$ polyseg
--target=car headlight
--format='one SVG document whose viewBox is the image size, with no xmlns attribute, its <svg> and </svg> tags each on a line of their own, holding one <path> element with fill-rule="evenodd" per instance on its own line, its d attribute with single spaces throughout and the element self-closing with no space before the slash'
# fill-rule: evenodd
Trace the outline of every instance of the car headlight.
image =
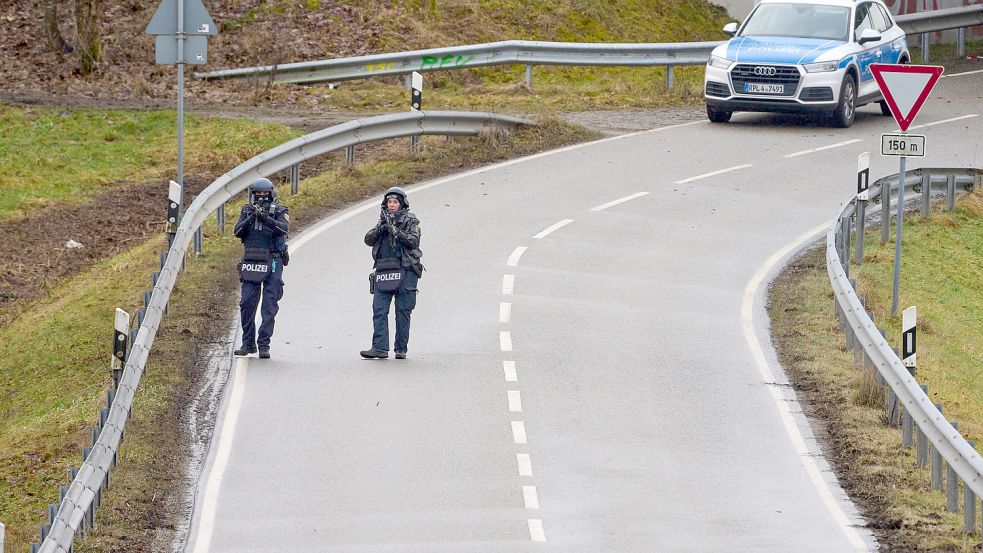
<svg viewBox="0 0 983 553">
<path fill-rule="evenodd" d="M 823 62 L 807 64 L 804 65 L 805 70 L 810 73 L 830 72 L 838 70 L 838 62 L 832 61 L 830 62 Z"/>
<path fill-rule="evenodd" d="M 708 65 L 718 68 L 727 70 L 735 63 L 725 58 L 720 57 L 711 55 L 708 62 Z"/>
</svg>

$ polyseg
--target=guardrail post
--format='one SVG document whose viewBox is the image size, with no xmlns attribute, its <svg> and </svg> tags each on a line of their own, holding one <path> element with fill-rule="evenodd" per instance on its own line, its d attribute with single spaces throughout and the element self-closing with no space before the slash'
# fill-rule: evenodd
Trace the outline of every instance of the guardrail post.
<svg viewBox="0 0 983 553">
<path fill-rule="evenodd" d="M 528 64 L 525 67 L 525 85 L 527 89 L 532 89 L 532 78 L 533 66 Z"/>
<path fill-rule="evenodd" d="M 961 27 L 956 30 L 957 35 L 956 46 L 956 54 L 958 58 L 965 58 L 965 50 L 966 36 L 965 31 L 967 30 L 963 27 Z"/>
<path fill-rule="evenodd" d="M 855 263 L 859 265 L 862 264 L 864 255 L 865 235 L 865 214 L 868 201 L 866 200 L 858 200 L 857 203 L 856 243 L 855 254 Z"/>
<path fill-rule="evenodd" d="M 929 62 L 930 58 L 930 33 L 921 33 L 921 38 L 922 62 L 925 63 Z"/>
<path fill-rule="evenodd" d="M 844 217 L 842 220 L 843 252 L 843 257 L 841 257 L 845 274 L 849 279 L 850 275 L 850 265 L 851 235 L 852 219 L 849 217 Z"/>
<path fill-rule="evenodd" d="M 954 513 L 959 513 L 959 478 L 951 463 L 946 463 L 946 506 L 947 512 Z M 958 423 L 954 421 L 951 424 L 954 429 L 958 430 Z"/>
<path fill-rule="evenodd" d="M 916 426 L 916 466 L 923 469 L 927 464 L 927 439 L 920 426 Z M 924 393 L 928 393 L 928 385 L 920 385 L 920 387 Z"/>
<path fill-rule="evenodd" d="M 941 491 L 943 486 L 943 460 L 938 448 L 933 445 L 931 453 L 931 472 L 931 489 L 934 491 Z M 935 406 L 941 413 L 942 410 L 942 403 L 936 403 Z"/>
<path fill-rule="evenodd" d="M 193 252 L 195 256 L 201 255 L 203 248 L 203 233 L 202 226 L 199 226 L 195 231 L 193 237 Z M 192 202 L 198 197 L 196 196 L 192 197 Z"/>
<path fill-rule="evenodd" d="M 913 442 L 913 420 L 907 409 L 905 409 L 902 418 L 902 444 L 904 448 L 908 448 L 912 446 Z M 907 369 L 913 378 L 916 376 L 916 369 L 912 366 Z"/>
<path fill-rule="evenodd" d="M 291 165 L 290 170 L 290 195 L 296 195 L 299 191 L 300 169 L 299 162 L 298 164 Z"/>
<path fill-rule="evenodd" d="M 972 489 L 964 483 L 963 489 L 964 533 L 971 534 L 975 532 L 976 514 L 976 496 Z M 975 441 L 968 441 L 969 445 L 975 449 Z M 0 538 L 2 538 L 2 530 L 0 530 Z"/>
<path fill-rule="evenodd" d="M 348 168 L 352 168 L 354 166 L 355 158 L 355 145 L 351 145 L 346 148 L 346 161 Z"/>
<path fill-rule="evenodd" d="M 666 90 L 667 92 L 672 90 L 674 77 L 674 66 L 668 65 L 666 67 L 665 80 Z"/>
<path fill-rule="evenodd" d="M 889 239 L 891 215 L 890 214 L 891 186 L 889 182 L 883 182 L 881 186 L 880 196 L 881 200 L 881 235 L 880 244 L 883 245 L 887 243 Z"/>
<path fill-rule="evenodd" d="M 217 223 L 219 234 L 225 235 L 225 227 L 226 223 L 225 216 L 225 205 L 223 202 L 216 211 Z"/>
<path fill-rule="evenodd" d="M 953 211 L 955 207 L 955 186 L 956 176 L 952 174 L 948 174 L 946 179 L 947 191 L 947 211 Z"/>
<path fill-rule="evenodd" d="M 931 175 L 927 173 L 922 176 L 922 217 L 926 219 L 930 218 L 930 203 L 931 181 Z"/>
</svg>

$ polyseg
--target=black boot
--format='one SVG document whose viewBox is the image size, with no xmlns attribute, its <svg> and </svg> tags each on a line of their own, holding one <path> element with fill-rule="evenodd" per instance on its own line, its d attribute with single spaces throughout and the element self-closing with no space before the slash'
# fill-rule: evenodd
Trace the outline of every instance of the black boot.
<svg viewBox="0 0 983 553">
<path fill-rule="evenodd" d="M 264 359 L 268 359 L 271 357 L 270 352 L 270 348 L 268 347 L 261 347 L 259 350 L 259 358 Z"/>
<path fill-rule="evenodd" d="M 234 356 L 245 356 L 257 352 L 256 346 L 251 346 L 243 345 L 238 349 L 234 350 Z"/>
<path fill-rule="evenodd" d="M 406 352 L 404 351 L 396 351 L 395 354 L 395 358 L 398 359 L 406 359 Z"/>
<path fill-rule="evenodd" d="M 363 358 L 370 359 L 383 359 L 388 358 L 389 352 L 385 350 L 383 350 L 372 348 L 372 349 L 361 351 L 360 354 Z"/>
</svg>

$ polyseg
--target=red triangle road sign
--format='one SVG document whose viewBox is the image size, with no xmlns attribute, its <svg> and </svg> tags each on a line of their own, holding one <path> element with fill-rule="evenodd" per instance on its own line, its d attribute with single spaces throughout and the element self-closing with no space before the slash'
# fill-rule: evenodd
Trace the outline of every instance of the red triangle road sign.
<svg viewBox="0 0 983 553">
<path fill-rule="evenodd" d="M 870 69 L 890 110 L 898 124 L 902 132 L 906 132 L 944 71 L 943 67 L 937 66 L 902 65 L 898 64 L 875 64 L 870 64 Z"/>
</svg>

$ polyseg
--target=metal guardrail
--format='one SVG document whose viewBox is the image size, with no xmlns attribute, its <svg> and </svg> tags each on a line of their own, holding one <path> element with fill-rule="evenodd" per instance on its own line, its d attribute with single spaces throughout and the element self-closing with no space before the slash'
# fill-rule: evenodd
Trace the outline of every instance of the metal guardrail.
<svg viewBox="0 0 983 553">
<path fill-rule="evenodd" d="M 166 308 L 170 294 L 184 263 L 192 239 L 206 219 L 260 177 L 269 176 L 321 155 L 364 142 L 425 134 L 448 135 L 473 135 L 486 126 L 511 127 L 535 123 L 523 119 L 487 113 L 415 111 L 352 121 L 300 137 L 253 157 L 215 180 L 191 203 L 181 220 L 156 283 L 144 318 L 128 356 L 118 388 L 102 430 L 64 496 L 39 549 L 43 553 L 70 553 L 77 532 L 87 518 L 91 516 L 99 494 L 108 481 L 132 406 L 137 387 L 146 369 L 147 360 Z"/>
<path fill-rule="evenodd" d="M 723 42 L 643 43 L 571 43 L 510 40 L 506 41 L 465 46 L 440 48 L 269 66 L 224 70 L 193 74 L 201 80 L 254 78 L 269 79 L 277 83 L 308 83 L 333 82 L 387 75 L 504 65 L 527 65 L 526 82 L 531 87 L 531 66 L 538 65 L 610 66 L 654 66 L 705 65 L 712 49 Z M 671 78 L 667 74 L 667 86 L 671 86 Z"/>
<path fill-rule="evenodd" d="M 983 459 L 977 451 L 943 415 L 906 367 L 875 324 L 849 278 L 851 217 L 857 216 L 857 236 L 862 236 L 864 230 L 862 221 L 867 202 L 858 201 L 856 197 L 835 216 L 827 233 L 827 269 L 835 299 L 837 316 L 847 334 L 847 346 L 863 357 L 863 366 L 872 365 L 888 387 L 885 404 L 892 424 L 899 420 L 897 403 L 904 409 L 906 421 L 911 420 L 939 455 L 938 480 L 941 487 L 941 459 L 945 460 L 951 470 L 948 480 L 958 499 L 958 478 L 964 482 L 967 532 L 976 524 L 975 497 L 983 497 Z M 953 204 L 957 185 L 968 189 L 983 185 L 983 169 L 938 169 L 925 168 L 907 172 L 904 189 L 919 191 L 926 200 L 933 191 L 944 191 L 949 197 L 949 206 Z M 870 199 L 880 198 L 882 213 L 887 214 L 893 189 L 896 206 L 899 174 L 877 180 L 869 189 Z M 858 257 L 862 255 L 862 238 L 857 239 Z M 889 215 L 881 220 L 882 227 L 889 224 Z M 919 450 L 928 445 L 921 439 Z M 919 463 L 924 459 L 920 450 Z M 933 467 L 937 464 L 933 456 Z"/>
<path fill-rule="evenodd" d="M 531 68 L 536 65 L 602 66 L 667 66 L 666 85 L 671 88 L 673 66 L 705 65 L 711 51 L 724 41 L 665 43 L 573 43 L 512 40 L 499 42 L 364 56 L 195 73 L 196 78 L 205 80 L 255 78 L 280 83 L 310 84 L 324 82 L 335 82 L 379 76 L 502 65 L 526 65 L 526 85 L 531 87 Z M 983 24 L 983 5 L 968 6 L 899 16 L 895 20 L 907 34 L 927 33 Z"/>
</svg>

